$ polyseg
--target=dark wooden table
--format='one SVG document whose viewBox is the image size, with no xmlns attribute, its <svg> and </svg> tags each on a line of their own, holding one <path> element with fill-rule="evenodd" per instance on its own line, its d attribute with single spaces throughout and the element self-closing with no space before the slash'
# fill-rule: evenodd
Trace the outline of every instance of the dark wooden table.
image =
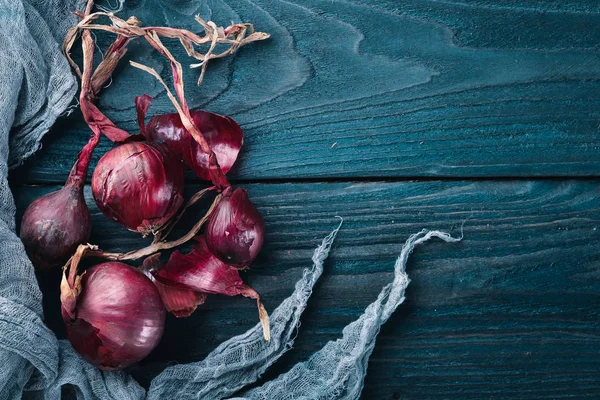
<svg viewBox="0 0 600 400">
<path fill-rule="evenodd" d="M 263 379 L 270 379 L 340 336 L 343 327 L 358 317 L 390 279 L 394 261 L 408 235 L 424 228 L 444 229 L 457 235 L 464 220 L 464 240 L 457 244 L 432 243 L 417 249 L 407 268 L 412 281 L 405 302 L 383 328 L 370 361 L 363 395 L 365 399 L 600 398 L 600 216 L 599 212 L 600 130 L 600 3 L 595 0 L 525 1 L 480 0 L 334 1 L 233 0 L 207 2 L 142 0 L 129 2 L 120 16 L 136 15 L 147 24 L 165 24 L 199 30 L 192 16 L 197 13 L 225 25 L 231 20 L 253 22 L 258 29 L 272 33 L 272 40 L 245 47 L 236 57 L 213 63 L 201 88 L 194 87 L 197 69 L 186 75 L 189 104 L 232 116 L 243 126 L 246 140 L 240 159 L 230 175 L 235 184 L 246 187 L 265 218 L 268 236 L 262 254 L 244 278 L 261 293 L 270 311 L 289 295 L 318 242 L 336 225 L 335 214 L 346 218 L 322 278 L 304 315 L 296 345 Z M 151 356 L 130 371 L 144 385 L 167 365 L 200 359 L 222 341 L 256 324 L 255 304 L 246 298 L 213 297 L 189 319 L 169 318 L 164 339 Z M 55 190 L 65 179 L 76 154 L 89 136 L 78 112 L 57 122 L 38 155 L 10 176 L 20 212 L 37 196 Z M 173 111 L 162 88 L 149 76 L 123 64 L 99 105 L 120 127 L 136 131 L 133 96 L 147 93 L 157 98 L 149 114 Z M 143 246 L 146 241 L 106 219 L 97 210 L 87 191 L 94 222 L 93 243 L 118 252 Z M 48 324 L 62 337 L 56 276 L 44 276 L 42 280 Z M 143 43 L 132 45 L 128 57 L 168 72 L 165 63 Z M 190 62 L 176 42 L 168 44 L 184 64 Z M 201 184 L 189 174 L 188 194 Z M 96 153 L 96 159 L 112 145 L 104 140 Z M 109 38 L 99 37 L 102 46 Z"/>
</svg>

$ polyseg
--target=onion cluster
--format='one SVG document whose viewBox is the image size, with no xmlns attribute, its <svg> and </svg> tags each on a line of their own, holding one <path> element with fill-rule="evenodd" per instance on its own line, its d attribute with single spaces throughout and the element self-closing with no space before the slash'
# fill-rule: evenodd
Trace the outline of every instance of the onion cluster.
<svg viewBox="0 0 600 400">
<path fill-rule="evenodd" d="M 205 294 L 241 295 L 257 300 L 260 319 L 263 325 L 265 339 L 270 339 L 268 317 L 256 291 L 243 283 L 237 270 L 245 268 L 255 259 L 263 244 L 265 228 L 262 216 L 250 200 L 245 190 L 228 187 L 223 190 L 220 200 L 209 217 L 204 235 L 195 237 L 197 243 L 192 252 L 188 254 L 173 252 L 165 267 L 156 259 L 148 259 L 145 268 L 157 286 L 167 310 L 179 317 L 191 314 L 206 298 Z M 141 131 L 148 140 L 159 140 L 181 157 L 182 161 L 202 179 L 211 180 L 209 160 L 187 130 L 183 126 L 179 114 L 168 114 L 153 117 L 146 127 L 140 122 Z M 243 142 L 243 136 L 240 128 L 233 119 L 204 111 L 191 111 L 194 123 L 199 127 L 203 134 L 207 131 L 207 141 L 212 148 L 223 173 L 229 171 L 236 159 Z"/>
<path fill-rule="evenodd" d="M 238 269 L 247 268 L 263 246 L 265 226 L 261 216 L 244 189 L 233 189 L 225 175 L 233 167 L 243 143 L 242 130 L 232 118 L 201 110 L 190 111 L 184 97 L 180 65 L 158 38 L 160 32 L 179 36 L 182 42 L 197 37 L 177 29 L 139 28 L 141 23 L 133 17 L 125 21 L 119 19 L 118 28 L 131 34 L 118 36 L 94 71 L 94 44 L 90 29 L 75 28 L 69 31 L 65 40 L 65 53 L 73 66 L 69 51 L 80 29 L 83 53 L 83 70 L 77 70 L 81 79 L 80 109 L 93 134 L 78 156 L 63 188 L 35 200 L 25 212 L 21 224 L 20 235 L 29 256 L 35 267 L 41 269 L 64 265 L 61 286 L 61 311 L 68 337 L 74 349 L 86 360 L 104 370 L 119 370 L 140 361 L 154 349 L 162 337 L 167 310 L 177 317 L 188 317 L 210 294 L 241 295 L 256 300 L 266 340 L 270 338 L 268 316 L 257 292 L 241 280 Z M 135 99 L 140 134 L 131 135 L 119 128 L 95 106 L 94 101 L 135 35 L 140 35 L 170 61 L 178 102 L 172 94 L 167 92 L 178 113 L 153 116 L 147 126 L 143 120 L 153 99 L 145 94 Z M 91 233 L 91 218 L 83 194 L 89 163 L 102 135 L 118 144 L 100 158 L 91 178 L 92 195 L 99 210 L 107 217 L 144 236 L 154 235 L 154 241 L 145 248 L 122 254 L 105 252 L 87 243 Z M 190 204 L 198 200 L 206 191 L 218 192 L 213 204 L 187 235 L 169 242 L 166 237 Z M 239 24 L 227 29 L 206 30 L 205 35 L 217 35 L 213 40 L 231 45 L 233 50 L 247 42 L 268 38 L 265 34 L 255 35 L 251 41 L 246 35 L 246 25 Z M 211 182 L 212 186 L 198 193 L 182 209 L 185 165 L 200 178 Z M 196 244 L 190 253 L 172 252 L 166 264 L 161 264 L 159 251 L 169 250 L 195 238 Z M 79 261 L 89 256 L 113 260 L 94 265 L 78 276 Z M 151 68 L 132 62 L 134 66 L 152 74 L 168 89 L 158 74 Z M 139 259 L 145 257 L 140 269 L 118 261 Z M 81 16 L 83 21 L 93 21 L 89 6 Z M 199 231 L 206 221 L 205 232 Z M 223 52 L 214 59 L 229 53 Z"/>
<path fill-rule="evenodd" d="M 166 264 L 162 265 L 157 254 L 147 257 L 141 270 L 119 262 L 105 262 L 92 267 L 79 277 L 69 271 L 61 286 L 62 313 L 68 337 L 76 351 L 86 360 L 102 369 L 111 370 L 124 368 L 146 357 L 160 341 L 164 328 L 166 310 L 177 317 L 188 317 L 211 293 L 231 296 L 242 295 L 256 300 L 266 339 L 270 338 L 268 316 L 257 292 L 241 280 L 238 270 L 246 267 L 255 259 L 263 244 L 265 228 L 261 215 L 249 198 L 245 190 L 228 186 L 222 191 L 207 220 L 205 232 L 195 237 L 196 245 L 190 253 L 173 252 Z M 92 175 L 91 185 L 93 198 L 102 213 L 130 230 L 146 235 L 158 233 L 173 221 L 183 203 L 184 163 L 202 179 L 210 179 L 208 158 L 174 114 L 154 116 L 146 128 L 141 125 L 142 133 L 113 148 L 101 157 Z M 88 241 L 91 229 L 90 215 L 83 196 L 83 183 L 87 170 L 78 172 L 61 190 L 42 197 L 33 202 L 24 214 L 21 227 L 21 237 L 35 267 L 44 268 L 64 264 L 78 245 Z M 232 119 L 203 111 L 192 112 L 197 125 L 207 130 L 207 136 L 223 172 L 229 171 L 236 159 L 243 141 L 242 131 Z M 69 265 L 76 272 L 77 265 Z"/>
</svg>

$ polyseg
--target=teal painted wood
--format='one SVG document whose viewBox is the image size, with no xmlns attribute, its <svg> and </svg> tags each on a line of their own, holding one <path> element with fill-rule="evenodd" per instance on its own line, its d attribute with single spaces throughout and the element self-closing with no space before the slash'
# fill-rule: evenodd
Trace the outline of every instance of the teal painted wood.
<svg viewBox="0 0 600 400">
<path fill-rule="evenodd" d="M 214 62 L 201 89 L 194 86 L 197 71 L 187 71 L 187 91 L 190 105 L 234 116 L 244 128 L 247 143 L 231 177 L 239 179 L 293 179 L 300 178 L 433 176 L 456 177 L 525 176 L 595 176 L 600 167 L 599 137 L 600 103 L 600 7 L 597 1 L 530 1 L 468 0 L 459 2 L 426 0 L 393 1 L 389 0 L 322 1 L 246 0 L 186 2 L 171 0 L 142 0 L 128 3 L 121 15 L 135 14 L 148 24 L 166 24 L 199 30 L 192 17 L 196 13 L 226 25 L 230 20 L 255 22 L 257 28 L 272 33 L 271 40 L 246 47 L 235 58 Z M 63 182 L 75 156 L 89 135 L 77 114 L 58 123 L 45 142 L 45 149 L 21 171 L 17 182 Z M 124 64 L 99 104 L 120 126 L 135 132 L 133 96 L 145 93 L 158 97 L 149 114 L 173 111 L 162 88 L 151 77 Z M 133 44 L 127 57 L 165 71 L 165 62 L 144 44 Z M 192 62 L 175 42 L 167 44 L 184 64 Z M 105 141 L 98 150 L 98 155 L 110 147 Z M 110 39 L 100 35 L 101 44 Z"/>
<path fill-rule="evenodd" d="M 299 1 L 269 0 L 193 1 L 143 0 L 127 2 L 123 16 L 134 14 L 148 24 L 165 24 L 196 29 L 194 13 L 227 24 L 230 20 L 255 22 L 257 28 L 272 33 L 273 39 L 244 48 L 235 58 L 214 62 L 201 89 L 193 86 L 197 71 L 186 71 L 189 104 L 234 116 L 245 130 L 246 144 L 231 177 L 260 183 L 245 186 L 265 217 L 268 233 L 265 250 L 244 278 L 262 294 L 270 311 L 289 294 L 318 241 L 335 226 L 334 214 L 346 219 L 323 278 L 304 316 L 297 344 L 263 379 L 270 379 L 340 336 L 342 328 L 357 317 L 390 279 L 393 262 L 408 235 L 424 227 L 450 230 L 457 235 L 465 219 L 465 241 L 455 245 L 436 243 L 418 249 L 408 267 L 412 281 L 404 303 L 383 329 L 369 364 L 364 399 L 598 398 L 600 394 L 600 266 L 598 181 L 521 180 L 268 184 L 267 180 L 433 177 L 493 177 L 597 176 L 600 165 L 600 5 L 597 1 L 403 0 Z M 144 385 L 167 365 L 201 359 L 220 342 L 251 327 L 257 320 L 255 305 L 246 299 L 213 297 L 188 319 L 170 318 L 163 342 L 147 360 L 130 370 Z M 20 214 L 34 198 L 57 188 L 89 134 L 77 113 L 58 122 L 45 142 L 44 151 L 11 176 Z M 122 127 L 135 132 L 133 96 L 147 92 L 157 98 L 149 114 L 173 111 L 162 89 L 149 77 L 123 64 L 99 105 Z M 87 193 L 94 220 L 93 242 L 116 252 L 140 247 L 146 242 L 100 215 Z M 48 324 L 60 335 L 64 335 L 58 307 L 58 273 L 40 275 Z M 165 63 L 142 44 L 133 44 L 127 58 L 154 66 L 166 74 Z M 175 42 L 167 43 L 184 64 L 189 62 Z M 111 146 L 106 140 L 97 151 L 96 159 Z M 110 37 L 99 35 L 100 43 L 108 43 Z"/>
<path fill-rule="evenodd" d="M 265 218 L 268 234 L 264 250 L 244 279 L 260 292 L 269 311 L 288 295 L 319 241 L 336 223 L 335 214 L 346 218 L 322 278 L 304 316 L 296 345 L 263 379 L 270 379 L 340 336 L 343 326 L 358 317 L 391 278 L 394 261 L 408 235 L 423 228 L 445 229 L 458 236 L 464 220 L 464 240 L 457 244 L 432 243 L 417 249 L 407 268 L 412 281 L 405 302 L 383 328 L 370 361 L 363 399 L 449 399 L 516 398 L 523 399 L 598 398 L 600 387 L 600 243 L 599 180 L 582 181 L 516 181 L 367 183 L 257 184 L 245 186 Z M 145 384 L 167 365 L 201 359 L 220 342 L 253 326 L 257 319 L 255 304 L 247 299 L 211 296 L 208 302 L 188 319 L 169 318 L 163 341 L 150 357 L 130 371 Z M 101 216 L 86 192 L 93 213 L 94 231 L 92 241 L 107 249 L 123 251 L 139 247 L 146 241 Z M 61 335 L 63 330 L 59 312 L 58 271 L 53 275 L 38 275 L 45 294 L 45 309 L 49 325 Z M 15 193 L 19 214 L 35 198 L 57 187 L 17 187 Z M 189 184 L 189 193 L 199 188 Z"/>
</svg>

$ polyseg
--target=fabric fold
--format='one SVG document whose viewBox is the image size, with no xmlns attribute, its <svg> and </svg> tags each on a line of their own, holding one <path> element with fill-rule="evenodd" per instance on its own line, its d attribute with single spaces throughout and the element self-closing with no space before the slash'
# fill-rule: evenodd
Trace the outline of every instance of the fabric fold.
<svg viewBox="0 0 600 400">
<path fill-rule="evenodd" d="M 0 348 L 18 355 L 33 365 L 48 382 L 52 381 L 57 377 L 58 361 L 58 342 L 53 333 L 46 327 L 37 314 L 28 308 L 0 296 Z"/>
<path fill-rule="evenodd" d="M 347 400 L 359 398 L 363 387 L 369 358 L 375 346 L 377 336 L 381 327 L 404 300 L 405 290 L 410 281 L 405 270 L 408 257 L 416 245 L 423 243 L 434 237 L 439 238 L 447 242 L 458 242 L 461 238 L 454 238 L 445 232 L 424 230 L 408 238 L 394 267 L 394 281 L 383 288 L 376 301 L 369 305 L 359 318 L 344 328 L 342 338 L 328 343 L 320 350 L 310 357 L 308 361 L 296 364 L 291 370 L 257 388 L 248 391 L 243 396 L 230 400 L 287 399 L 325 399 L 329 400 L 342 399 Z"/>
<path fill-rule="evenodd" d="M 332 244 L 341 226 L 341 221 L 337 228 L 327 236 L 315 250 L 312 259 L 313 265 L 303 271 L 302 278 L 297 282 L 293 294 L 283 301 L 270 316 L 271 326 L 271 340 L 265 342 L 260 323 L 242 335 L 235 336 L 220 345 L 201 362 L 169 367 L 153 380 L 148 395 L 148 400 L 163 399 L 169 397 L 180 399 L 220 399 L 230 396 L 244 387 L 254 382 L 277 360 L 293 346 L 296 331 L 302 314 L 305 309 L 313 288 L 323 271 L 323 264 L 329 253 Z"/>
<path fill-rule="evenodd" d="M 4 55 L 18 61 L 23 72 L 20 79 L 12 80 L 11 85 L 17 85 L 18 103 L 13 123 L 6 128 L 11 128 L 10 139 L 10 152 L 7 162 L 10 169 L 16 167 L 40 148 L 43 135 L 50 129 L 58 117 L 73 102 L 77 89 L 77 81 L 71 73 L 69 64 L 61 52 L 62 39 L 67 29 L 77 21 L 71 11 L 83 9 L 86 0 L 56 0 L 40 1 L 0 0 L 0 18 L 7 37 L 0 39 L 4 44 L 1 49 Z M 6 77 L 2 84 L 8 85 Z M 53 21 L 50 26 L 47 21 Z"/>
</svg>

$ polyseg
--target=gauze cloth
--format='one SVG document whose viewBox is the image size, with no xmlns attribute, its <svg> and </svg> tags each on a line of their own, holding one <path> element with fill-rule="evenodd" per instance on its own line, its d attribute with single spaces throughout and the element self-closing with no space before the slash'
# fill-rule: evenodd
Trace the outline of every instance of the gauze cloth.
<svg viewBox="0 0 600 400">
<path fill-rule="evenodd" d="M 433 237 L 454 241 L 449 235 L 439 232 L 422 232 L 411 237 L 405 245 L 396 264 L 394 281 L 385 287 L 376 301 L 367 308 L 364 315 L 346 327 L 340 339 L 329 343 L 306 362 L 297 365 L 272 381 L 245 392 L 244 387 L 254 382 L 285 352 L 291 349 L 299 322 L 339 227 L 326 237 L 314 253 L 311 266 L 305 269 L 291 296 L 271 313 L 271 342 L 264 341 L 260 324 L 246 332 L 221 344 L 202 361 L 169 367 L 153 380 L 148 393 L 125 372 L 104 372 L 82 360 L 66 340 L 59 341 L 43 322 L 41 295 L 32 266 L 15 231 L 15 204 L 7 182 L 8 169 L 17 165 L 40 148 L 40 140 L 61 113 L 66 110 L 76 94 L 77 84 L 59 47 L 68 28 L 77 22 L 71 11 L 84 9 L 84 0 L 0 0 L 0 178 L 0 320 L 0 399 L 57 399 L 75 396 L 79 399 L 220 399 L 235 396 L 250 399 L 355 399 L 360 396 L 369 358 L 379 329 L 404 298 L 404 290 L 409 281 L 404 271 L 407 257 L 415 245 Z"/>
</svg>

